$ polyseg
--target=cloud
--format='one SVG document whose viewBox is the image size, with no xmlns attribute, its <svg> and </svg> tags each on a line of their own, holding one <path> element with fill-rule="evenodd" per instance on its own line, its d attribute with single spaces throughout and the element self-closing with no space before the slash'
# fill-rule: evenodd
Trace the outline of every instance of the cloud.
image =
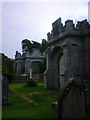
<svg viewBox="0 0 90 120">
<path fill-rule="evenodd" d="M 86 2 L 78 3 L 80 2 L 62 2 L 58 3 L 54 1 L 52 3 L 48 2 L 42 3 L 44 2 L 36 2 L 38 3 L 30 2 L 11 2 L 3 3 L 2 8 L 3 12 L 2 17 L 3 24 L 2 25 L 2 36 L 3 52 L 7 54 L 9 57 L 13 57 L 14 58 L 15 51 L 19 50 L 20 52 L 21 50 L 21 41 L 26 38 L 32 40 L 34 40 L 40 42 L 42 41 L 40 40 L 44 38 L 47 39 L 47 34 L 52 28 L 52 23 L 57 19 L 60 17 L 62 18 L 62 23 L 64 23 L 67 19 L 80 20 L 88 18 L 88 6 Z"/>
</svg>

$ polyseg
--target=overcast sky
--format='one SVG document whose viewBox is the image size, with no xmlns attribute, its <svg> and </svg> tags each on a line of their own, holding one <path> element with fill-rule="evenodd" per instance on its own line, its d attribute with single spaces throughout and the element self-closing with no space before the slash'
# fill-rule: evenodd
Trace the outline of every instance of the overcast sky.
<svg viewBox="0 0 90 120">
<path fill-rule="evenodd" d="M 47 33 L 51 31 L 52 29 L 52 23 L 57 19 L 60 17 L 61 17 L 63 25 L 67 19 L 72 19 L 74 23 L 79 20 L 80 21 L 86 19 L 88 19 L 88 0 L 80 0 L 80 2 L 72 2 L 54 2 L 57 0 L 53 0 L 53 2 L 3 2 L 2 5 L 2 49 L 1 53 L 2 52 L 10 58 L 14 58 L 15 53 L 17 50 L 21 52 L 22 51 L 21 42 L 24 39 L 35 40 L 33 41 L 41 42 L 41 39 L 45 38 L 46 40 L 47 38 Z"/>
</svg>

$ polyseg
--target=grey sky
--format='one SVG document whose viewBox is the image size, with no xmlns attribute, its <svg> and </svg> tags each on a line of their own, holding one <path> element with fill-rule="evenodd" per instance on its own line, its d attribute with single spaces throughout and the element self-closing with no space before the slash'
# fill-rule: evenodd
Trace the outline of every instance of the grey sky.
<svg viewBox="0 0 90 120">
<path fill-rule="evenodd" d="M 80 2 L 4 2 L 2 5 L 2 52 L 6 55 L 11 58 L 14 58 L 15 53 L 17 50 L 21 52 L 21 42 L 22 40 L 28 38 L 26 39 L 34 40 L 40 42 L 43 38 L 47 39 L 47 33 L 51 31 L 53 22 L 60 17 L 61 17 L 63 25 L 67 19 L 73 19 L 73 20 L 75 24 L 75 20 L 83 20 L 88 18 L 88 4 L 87 0 L 83 0 Z"/>
</svg>

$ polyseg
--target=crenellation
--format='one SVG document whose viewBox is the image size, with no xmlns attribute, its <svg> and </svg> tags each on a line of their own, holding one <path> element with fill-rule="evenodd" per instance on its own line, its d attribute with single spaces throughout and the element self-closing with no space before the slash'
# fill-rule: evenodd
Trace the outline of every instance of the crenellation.
<svg viewBox="0 0 90 120">
<path fill-rule="evenodd" d="M 52 31 L 51 34 L 52 32 L 52 37 L 59 35 L 59 29 L 62 25 L 61 20 L 61 18 L 57 19 L 52 25 Z"/>
<path fill-rule="evenodd" d="M 78 30 L 79 30 L 81 26 L 81 22 L 79 21 L 77 21 L 76 28 Z"/>
<path fill-rule="evenodd" d="M 61 22 L 61 18 L 57 19 L 53 24 L 52 22 L 52 28 L 54 29 L 60 27 L 62 23 Z"/>
<path fill-rule="evenodd" d="M 74 25 L 73 20 L 67 20 L 65 23 L 65 31 L 67 31 L 67 33 L 72 32 L 74 31 L 72 30 L 76 30 L 75 27 L 75 23 Z"/>
<path fill-rule="evenodd" d="M 57 38 L 59 39 L 68 35 L 69 35 L 73 36 L 71 35 L 78 36 L 82 36 L 86 35 L 90 33 L 90 25 L 87 21 L 87 19 L 86 19 L 82 21 L 78 21 L 76 25 L 73 23 L 73 20 L 70 20 L 70 19 L 66 21 L 65 20 L 65 24 L 63 27 L 63 24 L 61 22 L 61 18 L 57 19 L 52 25 L 52 30 L 50 34 L 50 32 L 47 34 L 48 40 L 49 43 L 54 41 L 58 39 Z"/>
<path fill-rule="evenodd" d="M 81 36 L 82 35 L 88 34 L 88 30 L 89 24 L 86 19 L 82 21 L 78 21 L 76 27 L 79 31 Z"/>
<path fill-rule="evenodd" d="M 73 21 L 74 20 L 67 20 L 65 23 L 66 28 L 67 27 L 74 26 Z"/>
</svg>

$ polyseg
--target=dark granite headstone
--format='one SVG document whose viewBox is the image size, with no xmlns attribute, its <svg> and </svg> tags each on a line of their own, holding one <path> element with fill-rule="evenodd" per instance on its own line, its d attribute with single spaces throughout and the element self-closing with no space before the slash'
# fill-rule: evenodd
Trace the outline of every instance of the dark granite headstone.
<svg viewBox="0 0 90 120">
<path fill-rule="evenodd" d="M 87 118 L 87 114 L 86 103 L 84 94 L 85 94 L 81 85 L 79 85 L 77 81 L 76 81 L 72 78 L 71 78 L 67 80 L 62 89 L 60 92 L 59 100 L 58 104 L 59 102 L 59 116 L 60 120 L 67 119 L 72 119 L 70 118 L 75 119 L 81 119 L 86 120 Z"/>
<path fill-rule="evenodd" d="M 2 76 L 2 105 L 9 105 L 10 104 L 9 97 L 9 83 L 8 79 L 4 76 Z"/>
</svg>

